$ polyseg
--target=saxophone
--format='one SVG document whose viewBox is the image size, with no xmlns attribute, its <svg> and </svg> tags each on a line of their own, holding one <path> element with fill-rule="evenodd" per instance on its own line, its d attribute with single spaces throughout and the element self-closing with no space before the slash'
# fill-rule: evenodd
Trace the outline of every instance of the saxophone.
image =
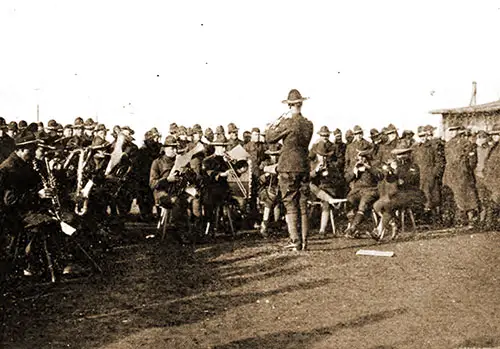
<svg viewBox="0 0 500 349">
<path fill-rule="evenodd" d="M 33 160 L 32 164 L 34 169 L 38 174 L 41 178 L 44 189 L 49 190 L 53 193 L 51 198 L 53 210 L 52 214 L 53 213 L 57 220 L 61 221 L 61 205 L 59 197 L 57 193 L 57 181 L 53 175 L 52 170 L 46 157 L 44 157 L 44 160 L 47 172 L 47 178 L 43 175 L 37 161 Z"/>
</svg>

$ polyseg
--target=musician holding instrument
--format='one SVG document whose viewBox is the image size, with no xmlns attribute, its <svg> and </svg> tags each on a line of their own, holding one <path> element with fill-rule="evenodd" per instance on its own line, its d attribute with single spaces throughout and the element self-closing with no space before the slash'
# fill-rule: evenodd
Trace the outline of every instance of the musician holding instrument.
<svg viewBox="0 0 500 349">
<path fill-rule="evenodd" d="M 165 140 L 163 147 L 163 155 L 153 161 L 150 173 L 150 186 L 153 191 L 153 195 L 157 206 L 171 211 L 171 222 L 168 223 L 175 229 L 171 230 L 172 236 L 180 243 L 184 243 L 180 230 L 185 229 L 187 206 L 187 201 L 184 192 L 184 188 L 180 187 L 181 179 L 181 173 L 177 172 L 172 173 L 172 168 L 174 168 L 178 148 L 179 144 L 172 135 L 168 135 Z"/>
<path fill-rule="evenodd" d="M 39 260 L 33 251 L 40 251 L 39 244 L 41 239 L 36 239 L 42 235 L 41 230 L 54 224 L 54 218 L 46 211 L 50 206 L 50 201 L 54 194 L 53 190 L 44 186 L 40 175 L 34 166 L 35 155 L 39 141 L 29 127 L 19 133 L 16 137 L 16 149 L 0 166 L 0 212 L 1 220 L 0 225 L 1 229 L 0 240 L 2 256 L 9 256 L 9 251 L 16 245 L 26 252 L 24 262 L 25 276 L 31 276 L 34 272 L 35 266 Z"/>
<path fill-rule="evenodd" d="M 302 102 L 308 99 L 303 97 L 298 90 L 292 89 L 289 93 L 287 99 L 281 102 L 289 106 L 290 117 L 282 117 L 267 127 L 265 134 L 268 143 L 275 143 L 282 140 L 283 145 L 277 168 L 279 175 L 279 184 L 286 212 L 286 219 L 289 233 L 290 243 L 284 247 L 297 251 L 307 249 L 307 238 L 309 229 L 307 209 L 307 201 L 309 194 L 309 168 L 308 149 L 313 133 L 313 123 L 301 115 Z M 297 232 L 300 225 L 301 235 Z"/>
<path fill-rule="evenodd" d="M 423 208 L 425 197 L 419 186 L 420 174 L 419 167 L 413 161 L 411 156 L 412 152 L 412 148 L 406 148 L 402 145 L 398 145 L 391 153 L 393 158 L 387 163 L 382 166 L 383 182 L 387 183 L 385 193 L 380 193 L 380 198 L 373 204 L 374 211 L 382 218 L 376 233 L 380 234 L 381 230 L 390 228 L 394 230 L 397 226 L 395 219 L 395 211 L 407 208 L 419 209 Z"/>
<path fill-rule="evenodd" d="M 359 236 L 358 227 L 363 221 L 365 217 L 370 211 L 373 204 L 379 197 L 377 186 L 381 173 L 372 163 L 373 148 L 370 144 L 366 144 L 357 150 L 357 155 L 355 163 L 353 163 L 351 169 L 344 175 L 350 189 L 347 198 L 350 209 L 347 216 L 351 219 L 348 227 L 345 231 L 346 238 L 355 238 Z"/>
<path fill-rule="evenodd" d="M 218 132 L 216 136 L 215 140 L 209 144 L 214 147 L 214 153 L 203 160 L 202 167 L 206 174 L 206 178 L 204 182 L 204 189 L 202 193 L 202 199 L 205 210 L 205 217 L 209 227 L 208 233 L 215 234 L 219 228 L 219 214 L 222 212 L 225 205 L 230 199 L 231 191 L 227 179 L 231 171 L 229 163 L 230 159 L 226 158 L 226 152 L 228 144 L 227 140 L 223 133 Z"/>
<path fill-rule="evenodd" d="M 311 182 L 329 195 L 334 198 L 344 198 L 345 181 L 339 169 L 336 164 L 335 147 L 333 143 L 329 140 L 330 132 L 327 126 L 322 126 L 318 133 L 320 137 L 319 141 L 312 146 L 309 155 L 311 162 Z M 321 239 L 326 236 L 326 231 L 330 218 L 330 203 L 325 200 L 321 200 L 321 216 L 319 234 Z"/>
<path fill-rule="evenodd" d="M 281 217 L 280 206 L 281 197 L 279 192 L 278 177 L 276 170 L 278 159 L 281 149 L 281 143 L 274 143 L 269 145 L 269 149 L 265 153 L 267 158 L 262 161 L 260 167 L 262 173 L 259 178 L 259 201 L 263 208 L 262 223 L 261 221 L 260 232 L 261 236 L 265 238 L 268 237 L 269 221 L 273 212 L 274 216 L 274 222 L 278 223 Z"/>
</svg>

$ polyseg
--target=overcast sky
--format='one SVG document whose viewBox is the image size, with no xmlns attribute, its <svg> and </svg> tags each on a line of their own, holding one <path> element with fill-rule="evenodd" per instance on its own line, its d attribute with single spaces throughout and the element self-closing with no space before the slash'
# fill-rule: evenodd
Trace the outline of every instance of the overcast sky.
<svg viewBox="0 0 500 349">
<path fill-rule="evenodd" d="M 109 126 L 128 124 L 140 133 L 156 125 L 165 133 L 171 121 L 190 126 L 195 123 L 213 127 L 234 122 L 242 129 L 265 125 L 287 109 L 280 102 L 293 87 L 312 99 L 304 103 L 303 114 L 314 122 L 316 131 L 323 124 L 345 130 L 357 123 L 365 128 L 380 127 L 392 122 L 401 129 L 414 128 L 420 124 L 438 123 L 438 118 L 427 113 L 432 109 L 469 105 L 473 80 L 478 82 L 478 104 L 500 99 L 500 0 L 466 1 L 255 1 L 141 1 L 1 0 L 0 5 L 0 115 L 9 120 L 35 120 L 38 102 L 42 122 L 54 117 L 61 123 L 70 123 L 77 116 L 98 118 Z"/>
</svg>

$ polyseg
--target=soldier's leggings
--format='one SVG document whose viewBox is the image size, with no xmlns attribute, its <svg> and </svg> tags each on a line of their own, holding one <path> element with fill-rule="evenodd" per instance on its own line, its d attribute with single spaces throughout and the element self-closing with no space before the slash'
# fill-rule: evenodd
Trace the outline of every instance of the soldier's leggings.
<svg viewBox="0 0 500 349">
<path fill-rule="evenodd" d="M 307 211 L 307 200 L 310 194 L 309 181 L 309 173 L 295 173 L 289 172 L 287 173 L 280 173 L 278 177 L 280 190 L 282 194 L 282 198 L 287 214 L 296 214 L 300 212 L 305 214 Z"/>
</svg>

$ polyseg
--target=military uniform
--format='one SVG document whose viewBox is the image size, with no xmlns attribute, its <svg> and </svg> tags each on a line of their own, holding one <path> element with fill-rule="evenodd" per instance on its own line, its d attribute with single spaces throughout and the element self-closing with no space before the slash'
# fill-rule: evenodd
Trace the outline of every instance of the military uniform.
<svg viewBox="0 0 500 349">
<path fill-rule="evenodd" d="M 396 210 L 407 208 L 418 208 L 422 206 L 425 200 L 423 193 L 420 189 L 419 184 L 420 175 L 418 166 L 412 162 L 410 157 L 401 159 L 398 159 L 394 162 L 398 165 L 395 169 L 389 167 L 386 172 L 383 180 L 390 184 L 390 188 L 385 195 L 381 196 L 373 205 L 374 210 L 382 217 L 381 226 L 386 228 L 394 216 Z M 392 152 L 410 152 L 409 148 L 405 149 L 396 149 Z"/>
<path fill-rule="evenodd" d="M 470 141 L 459 134 L 448 141 L 445 146 L 445 152 L 446 164 L 443 177 L 443 185 L 447 186 L 451 191 L 455 205 L 457 207 L 459 216 L 463 216 L 466 212 L 470 221 L 472 218 L 472 211 L 477 210 L 478 206 L 478 200 L 476 188 L 476 184 L 474 174 L 474 169 L 471 165 L 470 158 L 475 156 L 475 151 L 472 151 Z"/>
<path fill-rule="evenodd" d="M 279 184 L 283 202 L 286 210 L 286 217 L 291 243 L 296 249 L 305 249 L 307 245 L 308 226 L 307 201 L 310 192 L 309 185 L 309 174 L 310 168 L 308 156 L 308 148 L 313 132 L 313 123 L 299 113 L 289 118 L 284 119 L 278 124 L 267 129 L 265 133 L 266 139 L 268 143 L 275 143 L 282 140 L 283 144 L 277 167 L 277 171 L 279 174 Z M 304 99 L 297 90 L 291 90 L 289 94 L 288 99 L 282 102 L 292 105 L 296 103 L 302 103 Z M 297 229 L 299 221 L 299 213 L 301 217 L 300 222 L 302 235 L 299 237 Z"/>
</svg>

